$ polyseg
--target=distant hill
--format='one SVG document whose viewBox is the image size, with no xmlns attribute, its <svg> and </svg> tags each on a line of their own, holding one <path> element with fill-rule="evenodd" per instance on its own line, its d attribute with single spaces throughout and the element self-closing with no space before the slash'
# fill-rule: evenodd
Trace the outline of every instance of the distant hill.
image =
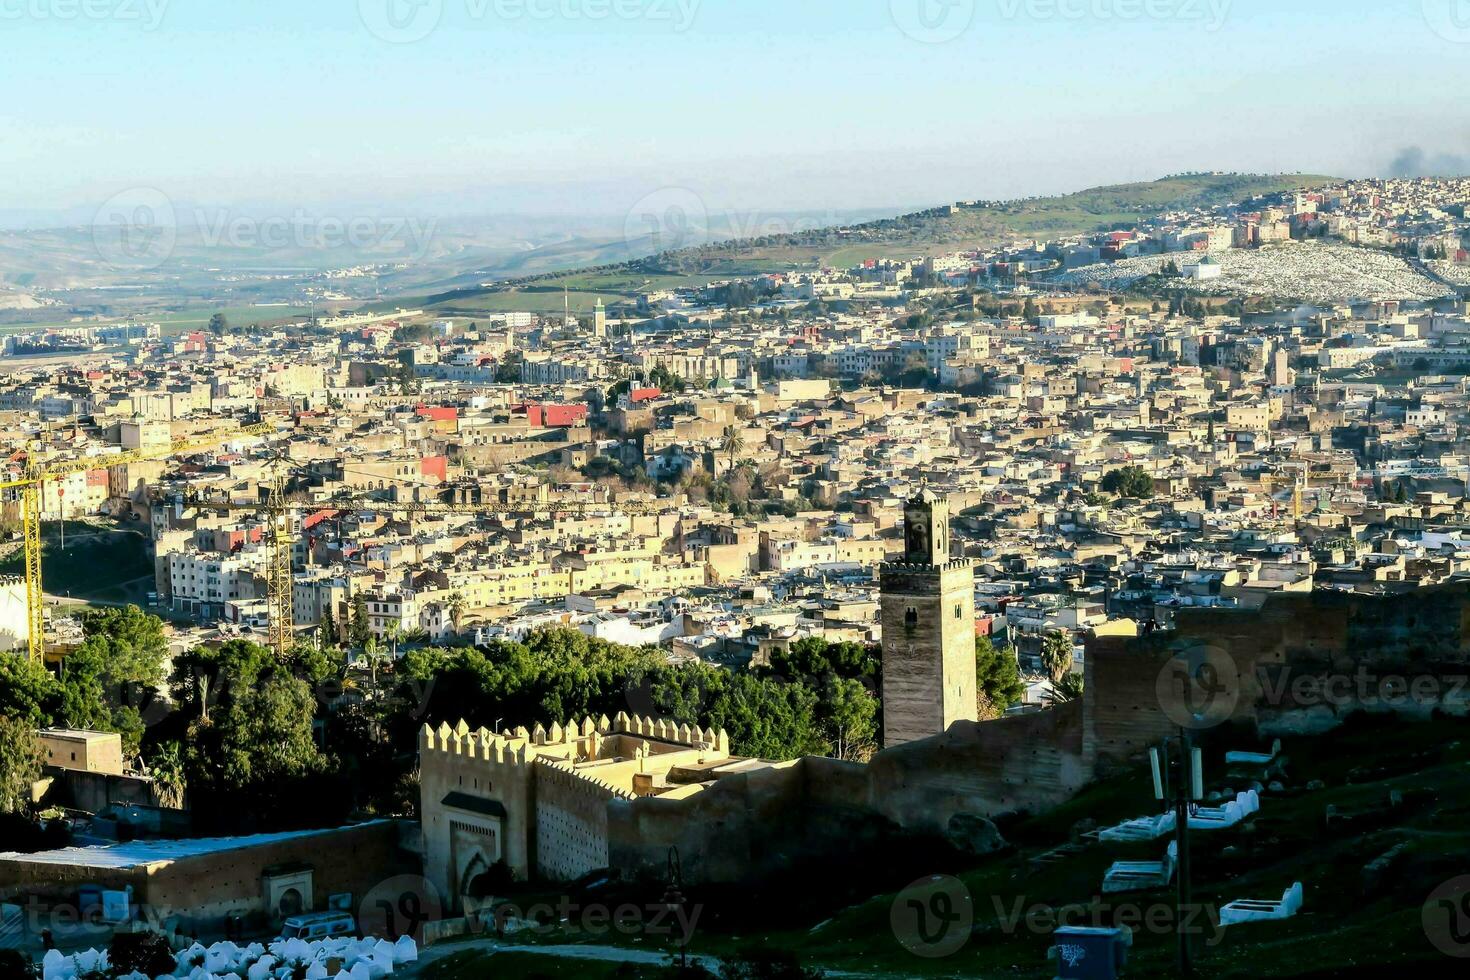
<svg viewBox="0 0 1470 980">
<path fill-rule="evenodd" d="M 843 228 L 828 228 L 802 234 L 751 240 L 737 244 L 723 243 L 661 255 L 643 264 L 664 271 L 687 271 L 689 265 L 743 255 L 752 258 L 787 257 L 807 249 L 837 268 L 877 251 L 893 258 L 943 250 L 992 247 L 1019 238 L 1050 238 L 1136 226 L 1141 221 L 1172 211 L 1216 207 L 1301 189 L 1309 189 L 1333 183 L 1335 178 L 1318 175 L 1199 174 L 1168 177 L 1157 181 L 1099 187 L 1068 195 L 998 202 L 975 201 L 958 207 L 947 206 Z"/>
<path fill-rule="evenodd" d="M 971 248 L 991 248 L 1019 239 L 1060 237 L 1126 227 L 1171 211 L 1223 206 L 1300 189 L 1312 189 L 1337 182 L 1337 178 L 1320 175 L 1193 174 L 1168 177 L 1156 181 L 1099 187 L 1067 195 L 998 202 L 971 202 L 845 226 L 826 227 L 790 234 L 707 242 L 696 246 L 615 263 L 508 279 L 496 287 L 462 289 L 428 298 L 427 303 L 447 312 L 516 309 L 547 311 L 561 308 L 565 286 L 574 309 L 588 309 L 596 296 L 610 303 L 635 298 L 639 292 L 796 267 L 847 266 L 867 258 L 901 258 Z"/>
</svg>

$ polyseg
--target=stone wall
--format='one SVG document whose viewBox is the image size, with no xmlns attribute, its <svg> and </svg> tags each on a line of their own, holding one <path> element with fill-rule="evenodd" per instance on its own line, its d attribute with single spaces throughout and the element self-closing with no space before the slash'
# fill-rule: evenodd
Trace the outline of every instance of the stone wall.
<svg viewBox="0 0 1470 980">
<path fill-rule="evenodd" d="M 1255 729 L 1265 739 L 1281 733 L 1325 733 L 1356 711 L 1388 712 L 1419 719 L 1437 709 L 1463 715 L 1467 710 L 1464 680 L 1470 669 L 1470 584 L 1455 584 L 1390 596 L 1329 592 L 1273 594 L 1259 610 L 1181 609 L 1175 614 L 1175 630 L 1138 638 L 1107 637 L 1090 640 L 1085 661 L 1086 753 L 1090 765 L 1137 755 L 1153 742 L 1180 729 L 1180 669 L 1206 663 L 1214 678 L 1213 695 L 1193 699 L 1203 711 L 1198 719 L 1184 718 L 1191 728 L 1204 731 L 1230 722 Z"/>
<path fill-rule="evenodd" d="M 593 871 L 608 867 L 607 804 L 616 795 L 604 787 L 581 777 L 567 764 L 541 760 L 538 764 L 536 777 L 535 872 L 538 877 L 560 881 L 574 880 Z"/>
<path fill-rule="evenodd" d="M 958 722 L 943 734 L 883 750 L 867 765 L 815 757 L 724 777 L 699 793 L 680 799 L 648 798 L 609 804 L 610 865 L 625 874 L 661 875 L 669 846 L 678 846 L 687 882 L 739 882 L 788 871 L 796 863 L 841 860 L 896 834 L 939 835 L 959 813 L 987 817 L 1014 810 L 1043 810 L 1067 800 L 1087 779 L 1082 757 L 1081 703 L 1038 714 L 1017 716 L 984 723 Z"/>
<path fill-rule="evenodd" d="M 211 853 L 116 868 L 101 868 L 83 863 L 44 862 L 20 856 L 0 861 L 0 899 L 23 904 L 30 897 L 47 904 L 74 903 L 79 885 L 95 885 L 119 891 L 131 885 L 135 903 L 148 905 L 160 917 L 179 916 L 188 927 L 212 929 L 228 914 L 266 911 L 263 878 L 268 869 L 292 866 L 308 867 L 312 870 L 314 908 L 324 911 L 328 895 L 350 892 L 356 904 L 375 886 L 392 877 L 418 871 L 418 859 L 400 847 L 400 825 L 394 821 L 379 821 L 356 826 L 287 836 L 276 840 L 268 836 L 240 839 L 240 845 Z"/>
</svg>

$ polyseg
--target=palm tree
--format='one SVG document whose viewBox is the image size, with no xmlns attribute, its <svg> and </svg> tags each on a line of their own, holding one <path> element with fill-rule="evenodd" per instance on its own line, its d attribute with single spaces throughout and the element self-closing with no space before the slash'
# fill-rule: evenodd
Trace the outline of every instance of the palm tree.
<svg viewBox="0 0 1470 980">
<path fill-rule="evenodd" d="M 465 599 L 461 592 L 455 591 L 449 598 L 449 609 L 451 622 L 457 635 L 460 631 L 466 607 Z"/>
<path fill-rule="evenodd" d="M 378 661 L 382 652 L 382 647 L 376 636 L 370 636 L 363 646 L 363 652 L 370 665 L 372 687 L 376 690 L 377 684 L 376 680 Z"/>
<path fill-rule="evenodd" d="M 1073 656 L 1073 646 L 1071 641 L 1063 631 L 1055 631 L 1047 635 L 1041 650 L 1041 660 L 1043 668 L 1054 685 L 1059 683 L 1066 674 L 1070 673 Z"/>
<path fill-rule="evenodd" d="M 1082 676 L 1074 672 L 1069 671 L 1059 680 L 1054 683 L 1052 692 L 1046 697 L 1048 702 L 1052 707 L 1081 699 L 1084 682 Z"/>
<path fill-rule="evenodd" d="M 161 805 L 175 809 L 183 809 L 186 789 L 186 777 L 181 747 L 177 740 L 159 745 L 149 764 L 150 770 Z"/>
<path fill-rule="evenodd" d="M 742 431 L 737 427 L 732 425 L 726 427 L 720 448 L 729 455 L 729 469 L 734 470 L 737 455 L 747 447 Z"/>
</svg>

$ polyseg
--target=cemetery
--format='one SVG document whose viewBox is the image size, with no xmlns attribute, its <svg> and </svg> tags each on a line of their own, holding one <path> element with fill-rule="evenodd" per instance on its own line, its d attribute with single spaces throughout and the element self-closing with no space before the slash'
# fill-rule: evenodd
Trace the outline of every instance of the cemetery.
<svg viewBox="0 0 1470 980">
<path fill-rule="evenodd" d="M 231 941 L 216 942 L 207 947 L 196 942 L 174 954 L 174 972 L 151 977 L 138 971 L 118 975 L 125 980 L 156 980 L 160 977 L 187 977 L 191 980 L 379 980 L 418 960 L 418 948 L 413 938 L 405 936 L 392 943 L 384 939 L 338 937 L 313 942 L 294 938 L 240 946 Z M 42 980 L 71 980 L 109 973 L 108 952 L 91 949 L 67 955 L 53 948 L 42 960 Z"/>
<path fill-rule="evenodd" d="M 1228 725 L 1205 741 L 1202 814 L 1226 813 L 1230 820 L 1190 821 L 1192 898 L 1201 911 L 1189 921 L 1198 976 L 1212 977 L 1296 976 L 1312 971 L 1329 942 L 1341 961 L 1385 959 L 1430 974 L 1442 961 L 1426 940 L 1419 914 L 1425 895 L 1459 873 L 1470 850 L 1470 744 L 1462 721 L 1445 717 L 1415 724 L 1359 716 L 1328 736 L 1287 736 L 1274 747 Z M 1178 864 L 1172 821 L 1143 816 L 1154 804 L 1147 761 L 1121 766 L 1048 814 L 997 817 L 1005 849 L 985 857 L 950 855 L 947 868 L 969 896 L 973 920 L 958 951 L 933 959 L 912 954 L 894 941 L 893 910 L 910 882 L 937 867 L 935 855 L 895 851 L 872 855 L 851 874 L 834 867 L 824 885 L 831 904 L 817 904 L 808 883 L 791 880 L 737 893 L 715 888 L 687 887 L 685 899 L 704 908 L 689 954 L 720 959 L 740 956 L 752 946 L 797 954 L 803 963 L 857 975 L 919 977 L 987 976 L 1033 977 L 1174 975 Z M 473 943 L 454 953 L 450 943 L 445 958 L 421 971 L 430 980 L 475 976 L 485 951 Z M 515 936 L 516 944 L 555 947 L 589 940 L 572 921 Z M 1117 957 L 1117 974 L 1068 973 L 1068 960 L 1084 952 Z M 678 953 L 678 943 L 641 936 L 635 943 L 606 936 L 598 941 Z M 1242 765 L 1272 777 L 1271 786 L 1239 781 Z M 564 974 L 548 959 L 550 975 L 613 976 L 613 972 Z M 1373 813 L 1371 824 L 1353 823 L 1342 816 Z M 1134 835 L 1110 833 L 1125 825 L 1144 828 Z M 886 891 L 870 898 L 875 883 Z"/>
</svg>

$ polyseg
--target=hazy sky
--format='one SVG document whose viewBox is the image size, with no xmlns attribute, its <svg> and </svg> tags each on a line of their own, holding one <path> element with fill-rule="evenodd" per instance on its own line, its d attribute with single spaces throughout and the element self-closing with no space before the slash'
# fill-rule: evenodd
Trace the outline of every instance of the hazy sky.
<svg viewBox="0 0 1470 980">
<path fill-rule="evenodd" d="M 129 187 L 157 187 L 175 199 L 282 209 L 378 206 L 405 210 L 627 213 L 643 196 L 685 188 L 712 209 L 825 209 L 896 206 L 1052 192 L 1195 169 L 1318 171 L 1354 175 L 1410 169 L 1464 169 L 1470 145 L 1464 90 L 1470 70 L 1470 3 L 1465 0 L 0 0 L 0 209 L 88 209 Z"/>
</svg>

